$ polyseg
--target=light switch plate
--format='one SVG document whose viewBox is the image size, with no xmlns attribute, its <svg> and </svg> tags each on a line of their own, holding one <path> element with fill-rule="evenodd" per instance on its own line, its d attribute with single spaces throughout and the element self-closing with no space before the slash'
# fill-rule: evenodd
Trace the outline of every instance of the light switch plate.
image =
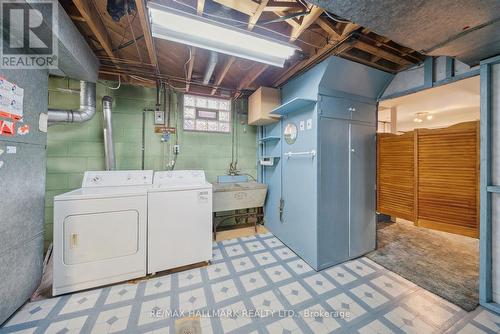
<svg viewBox="0 0 500 334">
<path fill-rule="evenodd" d="M 312 128 L 312 119 L 310 118 L 311 119 L 307 119 L 307 126 L 306 124 L 307 130 L 313 129 Z"/>
</svg>

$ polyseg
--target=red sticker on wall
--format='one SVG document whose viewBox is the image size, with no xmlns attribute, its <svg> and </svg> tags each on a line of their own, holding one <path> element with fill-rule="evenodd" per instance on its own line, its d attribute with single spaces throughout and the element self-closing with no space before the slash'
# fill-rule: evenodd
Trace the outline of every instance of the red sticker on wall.
<svg viewBox="0 0 500 334">
<path fill-rule="evenodd" d="M 0 135 L 9 136 L 14 136 L 15 134 L 15 122 L 3 120 L 0 120 Z"/>
</svg>

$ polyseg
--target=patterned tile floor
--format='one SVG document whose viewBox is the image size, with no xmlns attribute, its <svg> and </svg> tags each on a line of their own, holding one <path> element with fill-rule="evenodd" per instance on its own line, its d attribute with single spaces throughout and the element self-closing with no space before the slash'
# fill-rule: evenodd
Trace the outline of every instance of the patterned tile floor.
<svg viewBox="0 0 500 334">
<path fill-rule="evenodd" d="M 271 234 L 267 233 L 219 242 L 213 246 L 213 265 L 166 276 L 143 280 L 136 284 L 121 284 L 27 304 L 9 320 L 0 333 L 174 333 L 174 320 L 191 315 L 189 311 L 219 312 L 216 317 L 202 317 L 200 322 L 203 333 L 363 333 L 498 333 L 500 329 L 500 317 L 480 308 L 468 313 L 372 262 L 364 257 L 317 273 Z"/>
</svg>

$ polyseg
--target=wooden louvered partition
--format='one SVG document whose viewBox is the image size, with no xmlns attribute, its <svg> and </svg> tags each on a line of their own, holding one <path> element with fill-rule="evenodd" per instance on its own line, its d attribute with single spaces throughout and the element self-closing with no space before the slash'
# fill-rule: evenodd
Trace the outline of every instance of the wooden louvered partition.
<svg viewBox="0 0 500 334">
<path fill-rule="evenodd" d="M 423 129 L 418 129 L 418 218 L 417 225 L 471 236 L 478 237 L 479 217 L 479 200 L 478 196 L 479 176 L 479 122 L 468 122 L 455 125 L 448 128 L 431 130 Z"/>
<path fill-rule="evenodd" d="M 382 213 L 416 222 L 416 225 L 474 237 L 479 237 L 479 122 L 468 122 L 441 129 L 419 129 L 402 135 L 386 134 L 378 134 L 377 169 L 377 210 Z"/>
<path fill-rule="evenodd" d="M 378 211 L 393 216 L 413 221 L 415 217 L 414 204 L 414 136 L 413 132 L 402 135 L 398 135 L 385 133 L 378 135 L 377 146 L 377 162 L 378 166 L 377 179 L 377 203 Z"/>
</svg>

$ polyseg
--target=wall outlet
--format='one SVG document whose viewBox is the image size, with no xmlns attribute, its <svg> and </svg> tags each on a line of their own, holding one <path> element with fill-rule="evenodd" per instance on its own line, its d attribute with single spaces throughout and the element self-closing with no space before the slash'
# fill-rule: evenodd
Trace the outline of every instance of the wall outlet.
<svg viewBox="0 0 500 334">
<path fill-rule="evenodd" d="M 174 145 L 173 146 L 173 153 L 177 155 L 178 154 L 180 153 L 180 145 L 176 144 Z"/>
</svg>

